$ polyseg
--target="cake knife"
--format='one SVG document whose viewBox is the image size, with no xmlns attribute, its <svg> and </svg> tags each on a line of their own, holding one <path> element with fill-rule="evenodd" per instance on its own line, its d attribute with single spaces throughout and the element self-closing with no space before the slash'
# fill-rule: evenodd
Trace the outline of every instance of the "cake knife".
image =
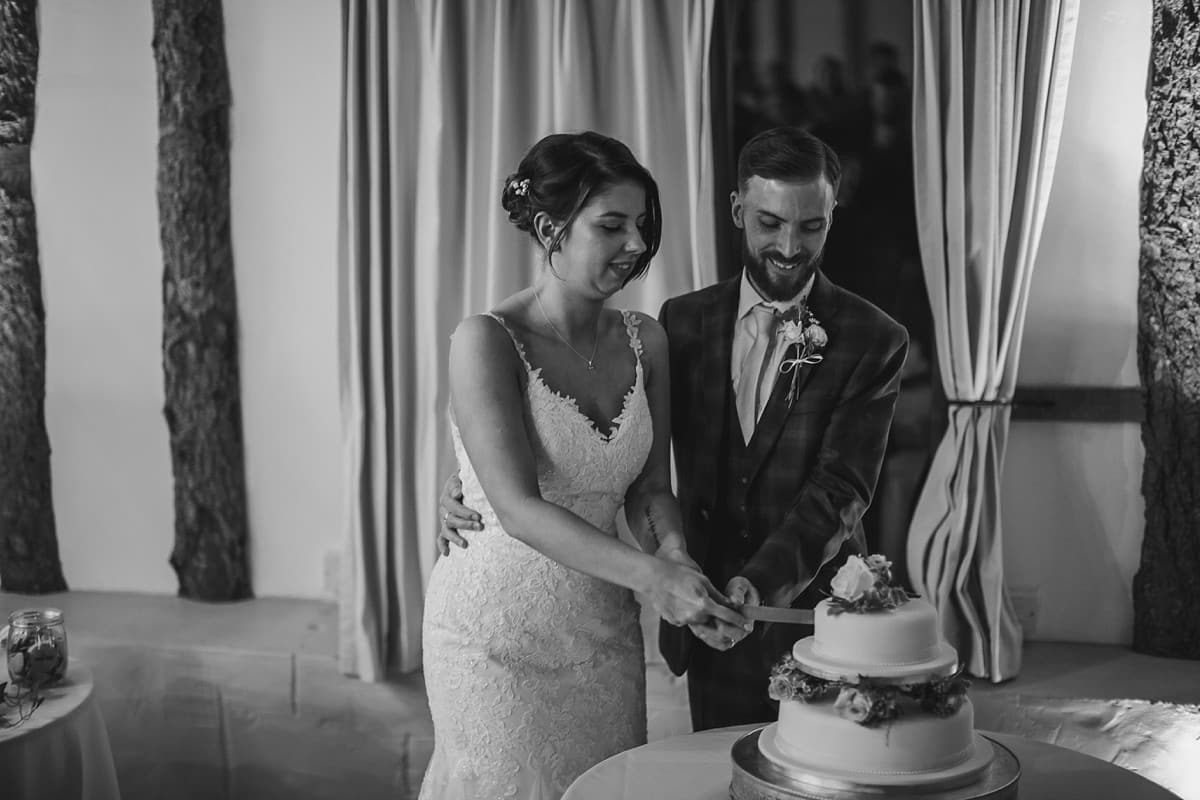
<svg viewBox="0 0 1200 800">
<path fill-rule="evenodd" d="M 814 614 L 813 610 L 784 607 L 742 605 L 737 610 L 750 620 L 768 622 L 813 625 Z"/>
</svg>

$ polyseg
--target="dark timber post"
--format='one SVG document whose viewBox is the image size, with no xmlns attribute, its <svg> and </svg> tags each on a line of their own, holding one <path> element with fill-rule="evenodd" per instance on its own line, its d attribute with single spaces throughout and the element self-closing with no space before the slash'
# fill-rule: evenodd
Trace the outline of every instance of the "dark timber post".
<svg viewBox="0 0 1200 800">
<path fill-rule="evenodd" d="M 221 0 L 153 0 L 154 33 L 153 48 L 158 77 L 159 140 L 157 189 L 163 259 L 165 414 L 169 431 L 175 495 L 175 542 L 170 561 L 178 576 L 180 596 L 213 601 L 251 598 L 247 546 L 248 539 L 238 361 L 237 313 L 230 226 L 229 175 L 229 117 L 230 93 L 224 46 Z"/>
<path fill-rule="evenodd" d="M 0 0 L 0 588 L 19 593 L 47 593 L 67 590 L 59 556 L 51 488 L 50 449 L 44 414 L 45 384 L 45 311 L 42 299 L 35 212 L 31 190 L 30 151 L 34 126 L 36 85 L 39 51 L 36 0 Z"/>
<path fill-rule="evenodd" d="M 1139 289 L 1138 360 L 1145 401 L 1145 419 L 1141 428 L 1145 454 L 1142 488 L 1145 504 L 1145 528 L 1140 567 L 1133 581 L 1134 649 L 1152 655 L 1200 658 L 1200 142 L 1195 135 L 1200 113 L 1196 98 L 1200 96 L 1200 22 L 1194 0 L 1154 0 L 1148 111 L 1141 203 L 1141 249 Z"/>
</svg>

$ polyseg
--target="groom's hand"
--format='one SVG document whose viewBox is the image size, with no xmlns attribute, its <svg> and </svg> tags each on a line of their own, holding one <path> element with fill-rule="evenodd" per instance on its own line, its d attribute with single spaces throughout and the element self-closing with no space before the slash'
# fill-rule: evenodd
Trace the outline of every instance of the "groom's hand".
<svg viewBox="0 0 1200 800">
<path fill-rule="evenodd" d="M 462 484 L 457 471 L 446 480 L 440 499 L 441 515 L 441 523 L 437 537 L 438 550 L 444 556 L 449 554 L 451 542 L 462 549 L 468 546 L 467 540 L 458 532 L 462 530 L 482 530 L 479 514 L 460 503 L 463 497 Z"/>
<path fill-rule="evenodd" d="M 747 636 L 753 630 L 753 622 L 749 622 L 743 627 L 736 626 L 715 618 L 711 618 L 707 623 L 690 625 L 689 629 L 703 642 L 714 649 L 722 651 L 729 650 Z M 740 608 L 744 605 L 761 605 L 759 592 L 747 578 L 736 576 L 727 583 L 724 593 L 735 608 Z"/>
<path fill-rule="evenodd" d="M 748 579 L 742 576 L 736 576 L 727 583 L 725 590 L 726 596 L 737 606 L 746 605 L 757 606 L 761 605 L 761 597 L 758 591 Z"/>
</svg>

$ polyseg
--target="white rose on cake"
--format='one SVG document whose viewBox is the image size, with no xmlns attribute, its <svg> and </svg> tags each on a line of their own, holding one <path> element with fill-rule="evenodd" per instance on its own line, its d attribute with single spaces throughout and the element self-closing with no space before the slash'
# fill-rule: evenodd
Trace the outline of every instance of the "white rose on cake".
<svg viewBox="0 0 1200 800">
<path fill-rule="evenodd" d="M 850 603 L 854 603 L 875 586 L 876 580 L 875 573 L 861 557 L 856 555 L 851 555 L 835 575 L 831 582 L 831 589 L 834 596 Z"/>
<path fill-rule="evenodd" d="M 867 695 L 855 688 L 847 687 L 841 689 L 834 705 L 835 710 L 845 719 L 862 724 L 867 722 L 871 714 L 873 704 Z"/>
</svg>

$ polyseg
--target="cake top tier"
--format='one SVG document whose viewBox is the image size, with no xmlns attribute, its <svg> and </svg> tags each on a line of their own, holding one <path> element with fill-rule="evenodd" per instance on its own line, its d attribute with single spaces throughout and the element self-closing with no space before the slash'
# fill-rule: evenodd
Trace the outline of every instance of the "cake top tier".
<svg viewBox="0 0 1200 800">
<path fill-rule="evenodd" d="M 817 605 L 814 617 L 814 635 L 796 642 L 792 653 L 804 671 L 825 679 L 855 682 L 863 678 L 917 682 L 943 677 L 953 673 L 957 665 L 957 653 L 943 639 L 934 606 L 919 598 L 910 598 L 903 588 L 893 585 L 889 562 L 881 556 L 852 556 L 833 578 L 833 596 Z"/>
</svg>

